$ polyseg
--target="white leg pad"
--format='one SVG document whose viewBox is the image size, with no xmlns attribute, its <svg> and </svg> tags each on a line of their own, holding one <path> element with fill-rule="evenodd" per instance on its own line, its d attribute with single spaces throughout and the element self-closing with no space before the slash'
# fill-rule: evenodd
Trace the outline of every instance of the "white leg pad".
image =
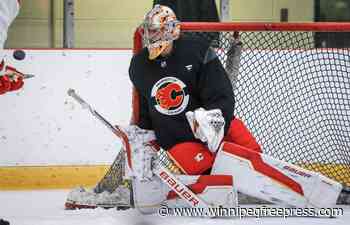
<svg viewBox="0 0 350 225">
<path fill-rule="evenodd" d="M 236 186 L 237 190 L 248 195 L 279 204 L 296 207 L 329 207 L 334 205 L 342 188 L 341 184 L 326 177 L 320 174 L 304 169 L 283 161 L 275 159 L 261 153 L 255 152 L 241 146 L 231 143 L 224 142 L 221 146 L 216 156 L 212 171 L 212 174 L 223 174 L 232 175 Z"/>
<path fill-rule="evenodd" d="M 135 208 L 139 210 L 142 214 L 150 214 L 155 213 L 160 206 L 164 201 L 169 191 L 169 189 L 158 177 L 154 176 L 151 180 L 147 181 L 144 180 L 132 179 L 133 195 Z"/>
<path fill-rule="evenodd" d="M 232 176 L 213 175 L 199 176 L 177 175 L 176 177 L 184 184 L 187 186 L 204 201 L 210 206 L 216 207 L 220 206 L 227 207 L 233 207 L 237 206 L 237 192 L 232 181 Z M 191 207 L 164 183 L 158 177 L 154 176 L 151 181 L 142 181 L 134 179 L 133 182 L 133 188 L 135 208 L 136 208 L 142 213 L 147 214 L 156 212 L 161 204 L 165 204 L 169 207 L 173 208 L 180 207 Z"/>
</svg>

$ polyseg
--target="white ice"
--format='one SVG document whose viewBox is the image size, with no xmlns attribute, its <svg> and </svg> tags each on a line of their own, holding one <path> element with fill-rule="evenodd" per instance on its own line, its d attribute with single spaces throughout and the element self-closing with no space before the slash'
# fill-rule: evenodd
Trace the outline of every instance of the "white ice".
<svg viewBox="0 0 350 225">
<path fill-rule="evenodd" d="M 141 215 L 135 210 L 117 211 L 114 209 L 104 210 L 106 209 L 91 209 L 68 211 L 64 210 L 63 204 L 69 190 L 47 190 L 43 191 L 4 191 L 0 192 L 0 218 L 8 220 L 11 225 L 125 225 L 186 225 L 231 225 L 235 224 L 244 225 L 259 224 L 278 225 L 285 224 L 283 225 L 306 224 L 310 225 L 315 224 L 319 225 L 328 224 L 346 225 L 350 220 L 350 206 L 341 206 L 344 210 L 344 215 L 336 218 L 314 218 L 296 217 L 283 219 L 274 217 L 256 218 L 229 218 L 219 219 L 180 217 L 161 217 L 157 215 Z"/>
</svg>

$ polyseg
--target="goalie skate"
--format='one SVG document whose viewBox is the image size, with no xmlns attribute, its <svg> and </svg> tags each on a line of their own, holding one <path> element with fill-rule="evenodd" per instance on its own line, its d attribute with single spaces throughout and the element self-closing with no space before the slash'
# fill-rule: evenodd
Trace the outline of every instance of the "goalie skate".
<svg viewBox="0 0 350 225">
<path fill-rule="evenodd" d="M 86 190 L 85 188 L 81 187 L 72 190 L 68 195 L 65 204 L 65 209 L 69 210 L 80 209 L 93 209 L 99 207 L 107 209 L 112 208 L 123 209 L 127 209 L 131 207 L 130 202 L 130 190 L 128 187 L 120 186 L 111 193 L 107 191 L 104 191 L 100 193 L 96 193 L 93 189 L 91 190 Z"/>
</svg>

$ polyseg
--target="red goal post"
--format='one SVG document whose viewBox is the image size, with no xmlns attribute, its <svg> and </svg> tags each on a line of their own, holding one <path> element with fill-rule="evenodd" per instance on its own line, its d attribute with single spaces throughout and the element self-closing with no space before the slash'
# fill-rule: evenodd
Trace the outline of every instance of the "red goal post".
<svg viewBox="0 0 350 225">
<path fill-rule="evenodd" d="M 296 23 L 274 23 L 252 22 L 240 22 L 242 23 L 226 22 L 182 22 L 181 25 L 181 29 L 183 32 L 204 31 L 210 32 L 219 31 L 219 32 L 224 31 L 308 31 L 331 32 L 343 32 L 350 31 L 350 23 L 323 22 Z"/>
<path fill-rule="evenodd" d="M 243 120 L 254 134 L 266 153 L 275 157 L 321 173 L 340 182 L 346 187 L 350 187 L 350 47 L 332 48 L 317 46 L 317 33 L 350 32 L 350 23 L 222 23 L 188 22 L 180 24 L 183 35 L 191 35 L 195 38 L 208 39 L 217 53 L 224 67 L 228 70 L 229 54 L 233 41 L 239 39 L 242 44 L 239 67 L 239 73 L 235 79 L 234 89 L 236 101 L 235 114 Z M 137 29 L 134 36 L 134 55 L 142 48 L 142 29 Z M 138 117 L 138 93 L 133 89 L 133 104 L 132 123 L 137 123 Z"/>
</svg>

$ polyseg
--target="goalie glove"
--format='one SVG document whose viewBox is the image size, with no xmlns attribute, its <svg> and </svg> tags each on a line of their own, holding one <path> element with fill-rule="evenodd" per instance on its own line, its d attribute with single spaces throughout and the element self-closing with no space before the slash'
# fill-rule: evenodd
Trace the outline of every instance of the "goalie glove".
<svg viewBox="0 0 350 225">
<path fill-rule="evenodd" d="M 18 71 L 14 68 L 8 65 L 6 65 L 4 60 L 3 59 L 0 63 L 0 95 L 10 91 L 14 91 L 19 89 L 22 88 L 23 84 L 24 84 L 23 80 L 24 76 L 21 72 Z"/>
<path fill-rule="evenodd" d="M 195 137 L 208 145 L 209 150 L 214 153 L 216 152 L 224 136 L 224 130 L 225 122 L 224 118 L 220 109 L 207 110 L 200 108 L 193 111 L 195 112 L 189 111 L 185 114 Z"/>
<path fill-rule="evenodd" d="M 0 74 L 0 95 L 5 94 L 7 92 L 11 89 L 11 83 L 10 79 L 6 76 L 1 76 Z"/>
</svg>

